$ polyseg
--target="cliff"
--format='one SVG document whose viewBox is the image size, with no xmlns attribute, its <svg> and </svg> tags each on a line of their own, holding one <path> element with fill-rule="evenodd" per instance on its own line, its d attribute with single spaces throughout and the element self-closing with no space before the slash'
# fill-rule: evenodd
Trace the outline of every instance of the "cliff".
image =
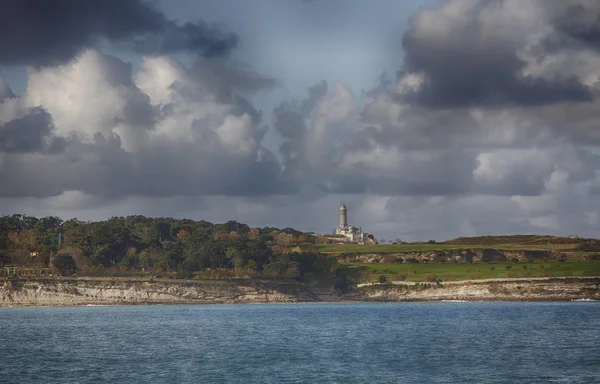
<svg viewBox="0 0 600 384">
<path fill-rule="evenodd" d="M 345 293 L 337 292 L 331 289 L 310 287 L 294 281 L 247 281 L 242 283 L 221 281 L 209 282 L 162 282 L 83 278 L 75 279 L 64 279 L 40 278 L 25 280 L 6 280 L 0 287 L 0 306 L 54 306 L 77 305 L 158 304 L 194 304 L 239 303 L 367 301 L 384 301 L 503 300 L 536 301 L 590 299 L 600 300 L 600 278 L 587 278 L 502 279 L 453 282 L 438 284 L 420 284 L 401 282 L 394 284 L 361 286 Z"/>
<path fill-rule="evenodd" d="M 344 262 L 375 263 L 393 263 L 398 262 L 400 258 L 404 261 L 412 259 L 422 262 L 491 262 L 498 262 L 509 261 L 515 259 L 522 262 L 536 260 L 579 259 L 584 260 L 586 255 L 579 253 L 573 253 L 567 254 L 563 252 L 544 250 L 507 250 L 490 248 L 472 249 L 468 248 L 466 249 L 459 249 L 428 251 L 385 252 L 369 253 L 355 253 L 339 254 L 340 260 Z"/>
<path fill-rule="evenodd" d="M 297 282 L 257 282 L 239 283 L 222 281 L 206 282 L 162 282 L 80 278 L 76 279 L 45 279 L 38 278 L 26 280 L 7 280 L 0 288 L 0 306 L 14 305 L 35 306 L 89 305 L 136 304 L 178 304 L 243 303 L 294 302 L 300 301 L 307 302 L 321 300 L 313 293 Z M 322 292 L 326 296 L 328 292 Z"/>
<path fill-rule="evenodd" d="M 479 301 L 566 301 L 586 299 L 600 300 L 600 276 L 591 278 L 545 278 L 523 279 L 496 279 L 447 282 L 440 284 L 407 283 L 403 282 L 383 285 L 368 285 L 361 287 L 360 298 L 366 301 L 440 301 L 444 300 Z"/>
</svg>

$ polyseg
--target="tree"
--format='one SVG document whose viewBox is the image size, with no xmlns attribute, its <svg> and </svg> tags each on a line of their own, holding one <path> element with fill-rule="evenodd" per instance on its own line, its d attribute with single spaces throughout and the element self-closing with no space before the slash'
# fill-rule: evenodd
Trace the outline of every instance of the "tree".
<svg viewBox="0 0 600 384">
<path fill-rule="evenodd" d="M 9 247 L 14 250 L 22 250 L 35 251 L 37 248 L 37 241 L 36 243 L 37 231 L 34 229 L 30 229 L 26 230 L 21 230 L 16 232 L 12 232 L 8 233 Z"/>
<path fill-rule="evenodd" d="M 190 235 L 190 232 L 186 229 L 181 229 L 177 232 L 176 237 L 178 241 L 182 241 Z"/>
<path fill-rule="evenodd" d="M 253 260 L 249 260 L 247 264 L 247 269 L 248 269 L 254 272 L 255 271 L 257 270 L 257 263 Z"/>
<path fill-rule="evenodd" d="M 243 268 L 245 263 L 245 259 L 243 254 L 242 253 L 242 252 L 235 248 L 231 247 L 227 249 L 226 253 L 226 257 L 234 267 L 235 269 L 239 270 Z"/>
<path fill-rule="evenodd" d="M 60 254 L 56 256 L 52 262 L 53 266 L 62 274 L 68 275 L 74 273 L 76 270 L 76 265 L 75 261 L 71 255 L 64 253 L 65 254 Z"/>
<path fill-rule="evenodd" d="M 289 247 L 293 245 L 294 245 L 295 240 L 294 235 L 282 232 L 277 235 L 276 239 L 276 243 L 281 246 L 285 247 Z"/>
<path fill-rule="evenodd" d="M 249 238 L 255 240 L 253 239 L 257 239 L 260 235 L 261 232 L 259 228 L 253 228 L 249 230 L 248 236 Z"/>
</svg>

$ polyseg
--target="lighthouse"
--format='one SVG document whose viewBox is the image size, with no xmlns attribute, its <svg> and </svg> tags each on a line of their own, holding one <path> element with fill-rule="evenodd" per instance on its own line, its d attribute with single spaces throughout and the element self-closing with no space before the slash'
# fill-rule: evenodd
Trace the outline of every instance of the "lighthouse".
<svg viewBox="0 0 600 384">
<path fill-rule="evenodd" d="M 343 229 L 348 227 L 347 212 L 347 208 L 344 202 L 343 201 L 340 207 L 340 228 Z"/>
<path fill-rule="evenodd" d="M 359 243 L 363 244 L 368 242 L 371 243 L 375 243 L 375 240 L 373 236 L 362 232 L 362 228 L 353 226 L 348 224 L 347 210 L 348 210 L 346 205 L 343 201 L 340 206 L 340 217 L 339 228 L 335 229 L 334 234 L 338 236 L 338 242 L 339 241 L 348 242 Z M 339 239 L 340 238 L 344 238 L 343 240 Z"/>
</svg>

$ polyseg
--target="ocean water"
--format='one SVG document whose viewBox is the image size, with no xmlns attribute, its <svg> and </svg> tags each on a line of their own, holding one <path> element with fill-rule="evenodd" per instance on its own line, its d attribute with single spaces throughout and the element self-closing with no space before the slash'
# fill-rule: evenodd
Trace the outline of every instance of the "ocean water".
<svg viewBox="0 0 600 384">
<path fill-rule="evenodd" d="M 600 302 L 540 303 L 443 303 L 403 303 L 227 305 L 76 307 L 66 308 L 0 308 L 0 383 L 600 383 Z"/>
</svg>

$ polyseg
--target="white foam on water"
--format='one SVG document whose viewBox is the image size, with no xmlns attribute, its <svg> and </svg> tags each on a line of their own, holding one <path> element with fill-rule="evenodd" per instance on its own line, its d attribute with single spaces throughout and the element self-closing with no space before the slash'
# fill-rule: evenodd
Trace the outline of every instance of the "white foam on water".
<svg viewBox="0 0 600 384">
<path fill-rule="evenodd" d="M 441 300 L 441 302 L 468 302 L 470 301 L 464 300 Z"/>
</svg>

